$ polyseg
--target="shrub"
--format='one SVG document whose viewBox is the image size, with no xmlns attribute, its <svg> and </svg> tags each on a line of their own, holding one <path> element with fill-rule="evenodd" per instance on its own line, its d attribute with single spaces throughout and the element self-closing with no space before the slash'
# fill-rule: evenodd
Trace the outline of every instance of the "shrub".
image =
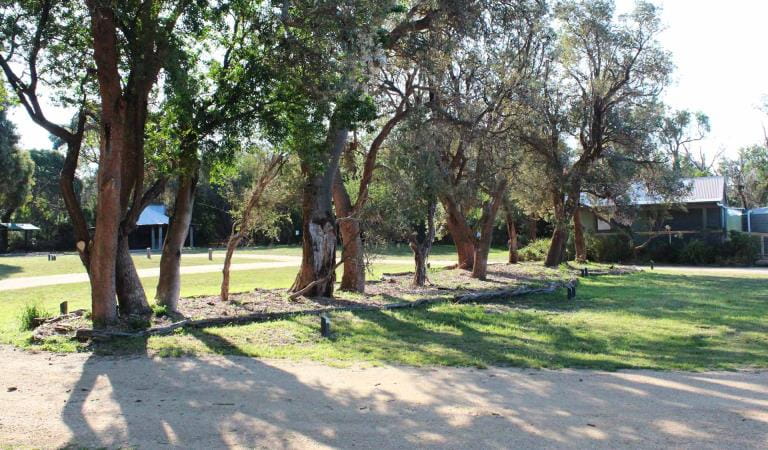
<svg viewBox="0 0 768 450">
<path fill-rule="evenodd" d="M 23 308 L 19 316 L 20 328 L 23 331 L 28 331 L 34 329 L 37 325 L 35 319 L 40 318 L 48 318 L 52 316 L 49 312 L 45 311 L 41 306 L 32 304 L 26 304 Z"/>
<path fill-rule="evenodd" d="M 620 234 L 602 235 L 587 233 L 585 238 L 587 249 L 587 256 L 589 260 L 600 262 L 625 262 L 632 259 L 633 255 L 628 236 Z"/>
<path fill-rule="evenodd" d="M 541 261 L 545 260 L 551 243 L 551 239 L 538 239 L 530 243 L 518 251 L 519 260 L 524 262 L 527 261 Z"/>
<path fill-rule="evenodd" d="M 733 230 L 729 233 L 729 239 L 722 244 L 717 260 L 718 263 L 728 265 L 732 264 L 737 265 L 751 265 L 757 260 L 760 252 L 760 242 L 758 237 L 753 236 Z"/>
<path fill-rule="evenodd" d="M 160 317 L 167 316 L 168 310 L 167 311 L 167 306 L 163 305 L 153 305 L 152 308 L 153 312 L 156 317 Z"/>
<path fill-rule="evenodd" d="M 683 264 L 691 264 L 695 265 L 710 264 L 714 262 L 718 254 L 718 249 L 713 245 L 700 240 L 691 240 L 684 245 L 679 254 L 678 261 Z"/>
</svg>

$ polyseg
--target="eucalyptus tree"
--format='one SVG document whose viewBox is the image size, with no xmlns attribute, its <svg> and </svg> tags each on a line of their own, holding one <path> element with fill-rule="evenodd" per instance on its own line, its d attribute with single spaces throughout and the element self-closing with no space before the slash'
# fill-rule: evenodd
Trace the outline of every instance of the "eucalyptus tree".
<svg viewBox="0 0 768 450">
<path fill-rule="evenodd" d="M 281 75 L 294 96 L 294 100 L 282 116 L 290 124 L 287 145 L 299 156 L 305 179 L 302 207 L 303 222 L 302 227 L 303 251 L 301 268 L 292 287 L 292 292 L 307 295 L 332 295 L 335 280 L 336 220 L 332 210 L 332 191 L 342 153 L 346 149 L 349 132 L 376 119 L 376 107 L 373 99 L 371 78 L 379 66 L 386 64 L 384 51 L 413 33 L 429 28 L 438 19 L 462 8 L 457 2 L 420 0 L 409 8 L 403 8 L 397 1 L 346 0 L 317 2 L 283 1 L 281 12 L 284 31 L 284 52 L 280 53 L 283 70 Z"/>
<path fill-rule="evenodd" d="M 768 150 L 765 146 L 756 145 L 740 149 L 734 158 L 721 158 L 718 171 L 722 175 L 728 177 L 729 196 L 736 202 L 740 203 L 742 208 L 754 208 L 768 204 Z"/>
<path fill-rule="evenodd" d="M 70 2 L 51 0 L 2 3 L 0 7 L 0 66 L 10 89 L 10 93 L 34 122 L 66 146 L 66 155 L 59 177 L 60 190 L 72 225 L 79 255 L 87 271 L 90 272 L 90 236 L 88 224 L 75 188 L 75 177 L 89 113 L 93 110 L 88 100 L 89 94 L 93 95 L 92 74 L 92 55 L 89 44 L 87 10 Z M 76 110 L 75 119 L 72 123 L 58 124 L 48 119 L 51 107 L 45 103 Z"/>
<path fill-rule="evenodd" d="M 279 72 L 282 61 L 277 60 L 279 40 L 279 17 L 271 12 L 269 1 L 237 1 L 218 4 L 202 11 L 203 25 L 189 33 L 175 36 L 171 59 L 166 68 L 165 101 L 161 118 L 150 134 L 154 144 L 165 149 L 159 155 L 165 171 L 175 177 L 175 198 L 160 264 L 160 274 L 156 294 L 156 302 L 175 310 L 179 298 L 181 249 L 186 239 L 193 212 L 195 194 L 202 163 L 214 169 L 230 165 L 239 151 L 265 138 L 280 146 L 285 131 L 279 119 L 283 106 L 292 100 L 283 94 Z"/>
<path fill-rule="evenodd" d="M 8 120 L 6 106 L 0 102 L 0 181 L 0 222 L 10 222 L 15 212 L 27 202 L 33 183 L 34 164 L 28 152 L 21 150 L 18 146 L 18 138 L 13 123 Z M 8 250 L 8 229 L 4 227 L 0 231 L 0 253 Z"/>
<path fill-rule="evenodd" d="M 682 173 L 682 164 L 686 159 L 690 160 L 693 156 L 690 148 L 691 144 L 701 141 L 707 136 L 711 129 L 708 116 L 702 112 L 697 112 L 693 113 L 687 110 L 678 110 L 676 111 L 668 112 L 663 119 L 661 129 L 659 135 L 659 140 L 671 160 L 671 163 L 674 170 Z"/>
<path fill-rule="evenodd" d="M 445 129 L 446 145 L 442 148 L 439 160 L 446 188 L 439 196 L 447 215 L 447 227 L 456 245 L 459 258 L 459 267 L 472 270 L 472 277 L 484 279 L 487 271 L 487 261 L 494 223 L 515 169 L 520 144 L 512 132 L 518 118 L 511 109 L 518 102 L 522 88 L 538 76 L 543 53 L 551 36 L 547 24 L 548 12 L 545 3 L 536 1 L 484 2 L 471 33 L 449 35 L 446 47 L 451 49 L 449 58 L 432 60 L 429 66 L 430 105 L 434 113 L 434 120 Z M 473 229 L 470 218 L 477 219 L 477 228 Z"/>
<path fill-rule="evenodd" d="M 442 215 L 438 207 L 438 197 L 442 182 L 436 159 L 438 155 L 436 147 L 439 141 L 434 138 L 441 131 L 426 121 L 427 109 L 422 106 L 412 111 L 393 134 L 390 142 L 381 158 L 381 166 L 377 184 L 371 187 L 370 202 L 361 215 L 370 225 L 370 234 L 380 237 L 386 242 L 407 242 L 413 254 L 415 266 L 412 284 L 416 286 L 422 286 L 428 281 L 427 272 L 428 258 L 437 233 L 437 225 L 441 220 Z"/>
<path fill-rule="evenodd" d="M 344 162 L 337 171 L 333 186 L 333 200 L 342 240 L 343 275 L 340 288 L 344 290 L 364 292 L 366 267 L 365 263 L 360 214 L 368 202 L 370 186 L 374 179 L 374 173 L 378 167 L 377 160 L 380 150 L 391 133 L 413 111 L 416 100 L 415 87 L 418 71 L 414 69 L 405 70 L 395 67 L 381 67 L 375 82 L 379 84 L 377 99 L 384 111 L 377 120 L 384 123 L 372 134 L 370 143 L 364 146 L 358 142 L 357 137 L 347 146 L 344 156 Z M 351 198 L 346 185 L 356 182 L 356 197 Z"/>
<path fill-rule="evenodd" d="M 545 265 L 554 267 L 563 261 L 565 245 L 571 220 L 577 210 L 586 179 L 601 161 L 616 155 L 627 161 L 644 159 L 647 126 L 637 127 L 639 122 L 653 117 L 648 111 L 658 109 L 658 97 L 666 84 L 672 67 L 667 53 L 661 48 L 656 39 L 661 29 L 656 6 L 640 1 L 632 13 L 616 18 L 612 1 L 570 1 L 559 4 L 556 13 L 559 42 L 550 54 L 551 62 L 539 87 L 528 96 L 526 115 L 529 119 L 521 134 L 542 168 L 548 183 L 554 230 Z"/>
</svg>

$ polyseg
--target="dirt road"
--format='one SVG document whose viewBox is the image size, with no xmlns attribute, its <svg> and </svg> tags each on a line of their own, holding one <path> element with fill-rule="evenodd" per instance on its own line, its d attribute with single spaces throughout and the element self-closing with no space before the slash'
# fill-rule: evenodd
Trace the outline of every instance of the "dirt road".
<svg viewBox="0 0 768 450">
<path fill-rule="evenodd" d="M 506 369 L 420 369 L 396 367 L 334 368 L 314 363 L 296 363 L 237 357 L 194 358 L 104 357 L 85 354 L 31 354 L 0 347 L 0 443 L 12 446 L 51 448 L 69 444 L 74 447 L 199 448 L 248 447 L 281 448 L 401 448 L 424 447 L 474 448 L 615 448 L 619 447 L 768 448 L 768 372 L 689 373 L 562 371 Z"/>
</svg>

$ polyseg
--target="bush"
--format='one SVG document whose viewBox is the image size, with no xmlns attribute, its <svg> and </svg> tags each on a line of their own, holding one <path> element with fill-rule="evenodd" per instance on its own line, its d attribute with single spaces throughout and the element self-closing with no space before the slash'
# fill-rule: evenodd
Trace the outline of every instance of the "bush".
<svg viewBox="0 0 768 450">
<path fill-rule="evenodd" d="M 541 261 L 545 260 L 551 244 L 551 239 L 538 239 L 530 243 L 518 251 L 519 260 L 523 262 L 530 261 Z"/>
<path fill-rule="evenodd" d="M 760 242 L 758 237 L 732 230 L 729 235 L 729 239 L 722 244 L 717 260 L 718 263 L 728 265 L 751 265 L 757 260 L 760 252 Z"/>
<path fill-rule="evenodd" d="M 28 331 L 34 329 L 37 325 L 35 319 L 40 318 L 48 318 L 52 316 L 49 312 L 45 311 L 41 306 L 26 304 L 23 308 L 19 316 L 20 328 L 23 331 Z"/>
<path fill-rule="evenodd" d="M 156 317 L 162 317 L 167 316 L 168 312 L 167 307 L 166 305 L 158 305 L 156 304 L 152 306 L 152 308 L 153 312 Z"/>
<path fill-rule="evenodd" d="M 589 260 L 599 262 L 625 262 L 633 258 L 633 254 L 628 236 L 620 234 L 600 235 L 588 233 L 585 238 L 587 249 L 587 256 Z"/>
<path fill-rule="evenodd" d="M 718 249 L 713 245 L 700 240 L 691 240 L 684 245 L 679 254 L 678 258 L 678 262 L 685 264 L 699 265 L 706 264 L 713 264 L 718 254 Z"/>
</svg>

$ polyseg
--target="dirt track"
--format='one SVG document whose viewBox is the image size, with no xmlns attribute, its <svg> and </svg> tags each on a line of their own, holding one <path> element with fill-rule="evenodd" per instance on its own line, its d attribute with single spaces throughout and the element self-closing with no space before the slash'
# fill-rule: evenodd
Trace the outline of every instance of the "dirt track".
<svg viewBox="0 0 768 450">
<path fill-rule="evenodd" d="M 246 447 L 289 448 L 323 447 L 394 448 L 441 446 L 454 448 L 627 447 L 768 448 L 768 372 L 690 373 L 561 371 L 506 369 L 333 368 L 314 363 L 295 363 L 238 357 L 177 358 L 104 357 L 81 354 L 32 354 L 0 347 L 0 443 L 28 447 L 88 446 L 153 448 L 164 447 L 199 448 Z"/>
</svg>

